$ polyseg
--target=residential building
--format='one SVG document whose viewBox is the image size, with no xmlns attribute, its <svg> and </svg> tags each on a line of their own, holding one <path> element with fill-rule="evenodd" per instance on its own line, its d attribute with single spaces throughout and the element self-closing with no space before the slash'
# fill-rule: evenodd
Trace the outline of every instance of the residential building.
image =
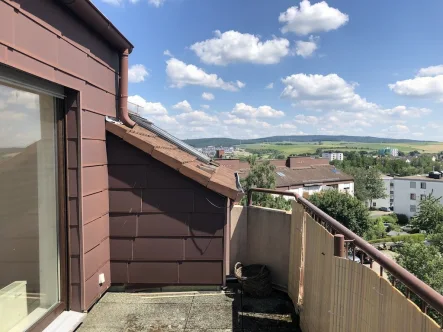
<svg viewBox="0 0 443 332">
<path fill-rule="evenodd" d="M 76 323 L 113 284 L 224 285 L 227 273 L 227 252 L 229 248 L 229 209 L 242 193 L 237 187 L 234 171 L 213 165 L 207 157 L 151 124 L 128 114 L 128 57 L 134 47 L 89 0 L 64 1 L 50 0 L 0 0 L 0 113 L 11 117 L 1 117 L 0 134 L 0 331 L 41 331 L 52 324 L 57 324 L 57 331 L 75 330 L 75 326 L 61 326 L 59 320 Z M 106 122 L 107 117 L 118 122 Z"/>
<path fill-rule="evenodd" d="M 385 198 L 376 199 L 372 200 L 372 208 L 378 208 L 385 207 L 389 208 L 393 206 L 394 202 L 394 184 L 393 179 L 395 178 L 388 176 L 384 175 L 380 178 L 382 178 L 384 187 L 384 192 L 386 196 Z M 368 202 L 370 201 L 366 202 L 367 206 L 369 206 L 370 202 Z"/>
<path fill-rule="evenodd" d="M 225 286 L 235 258 L 244 258 L 246 263 L 259 262 L 272 266 L 274 286 L 289 293 L 296 305 L 314 303 L 301 308 L 302 323 L 309 327 L 321 320 L 328 330 L 333 327 L 329 308 L 341 308 L 350 303 L 349 315 L 335 315 L 341 326 L 348 326 L 347 317 L 357 318 L 357 326 L 367 326 L 371 331 L 380 326 L 410 326 L 419 320 L 425 326 L 433 326 L 429 318 L 403 296 L 391 302 L 398 294 L 394 287 L 385 282 L 384 297 L 373 291 L 380 277 L 362 264 L 337 258 L 334 250 L 334 234 L 315 222 L 323 218 L 331 225 L 339 223 L 318 210 L 314 220 L 309 214 L 316 208 L 299 205 L 294 213 L 245 206 L 243 211 L 234 211 L 234 204 L 242 195 L 233 170 L 219 166 L 197 151 L 144 119 L 128 113 L 128 57 L 134 47 L 89 0 L 0 0 L 0 104 L 4 104 L 0 132 L 0 331 L 74 331 L 82 318 L 107 291 L 111 285 L 154 288 L 169 286 Z M 120 306 L 100 304 L 94 307 L 106 311 L 99 317 L 103 322 L 86 330 L 184 330 L 183 312 L 191 313 L 190 297 L 182 296 L 176 305 L 165 296 L 150 300 L 133 294 Z M 375 249 L 343 227 L 339 230 L 362 249 L 365 245 L 373 257 L 409 289 L 434 305 L 443 303 L 441 296 L 412 277 L 401 267 L 374 253 Z M 161 313 L 170 309 L 169 317 L 180 317 L 180 326 L 155 325 Z M 349 285 L 343 283 L 350 270 L 352 280 L 363 280 L 355 292 L 344 293 Z M 206 314 L 209 296 L 201 296 L 193 312 Z M 145 300 L 163 302 L 154 311 L 147 310 Z M 217 321 L 230 310 L 218 304 Z M 381 303 L 377 310 L 367 309 L 367 303 Z M 341 180 L 337 172 L 328 183 Z M 247 223 L 240 222 L 231 216 L 242 217 Z M 143 329 L 147 320 L 154 325 Z M 142 315 L 131 311 L 142 308 Z M 224 328 L 234 321 L 223 321 Z M 401 323 L 391 322 L 394 316 Z M 353 267 L 346 271 L 343 264 Z"/>
<path fill-rule="evenodd" d="M 276 183 L 276 188 L 283 191 L 291 191 L 306 196 L 325 190 L 336 189 L 342 192 L 346 192 L 353 196 L 354 194 L 354 182 L 353 177 L 340 171 L 333 166 L 329 165 L 328 159 L 324 158 L 300 157 L 289 157 L 285 160 L 281 159 L 266 160 L 276 167 L 275 173 Z M 236 159 L 217 159 L 216 162 L 237 172 L 241 178 L 245 178 L 249 172 L 249 164 Z"/>
<path fill-rule="evenodd" d="M 393 185 L 395 189 L 394 200 L 393 204 L 395 213 L 404 214 L 411 218 L 419 211 L 419 204 L 421 200 L 425 199 L 425 197 L 431 194 L 435 197 L 440 198 L 440 202 L 443 204 L 443 178 L 432 178 L 424 175 L 422 176 L 417 176 L 395 177 L 393 180 Z"/>
<path fill-rule="evenodd" d="M 344 158 L 343 153 L 327 152 L 323 153 L 322 154 L 322 158 L 325 158 L 329 160 L 330 161 L 337 160 L 342 161 Z"/>
<path fill-rule="evenodd" d="M 302 196 L 307 197 L 311 195 L 322 191 L 334 189 L 348 194 L 354 197 L 354 181 L 353 177 L 344 173 L 332 166 L 310 166 L 312 167 L 294 168 L 288 168 L 284 167 L 276 169 L 276 189 L 297 193 Z"/>
<path fill-rule="evenodd" d="M 394 157 L 398 157 L 399 152 L 397 148 L 385 147 L 387 148 L 380 149 L 379 151 L 379 155 L 386 156 L 384 155 L 389 155 Z"/>
</svg>

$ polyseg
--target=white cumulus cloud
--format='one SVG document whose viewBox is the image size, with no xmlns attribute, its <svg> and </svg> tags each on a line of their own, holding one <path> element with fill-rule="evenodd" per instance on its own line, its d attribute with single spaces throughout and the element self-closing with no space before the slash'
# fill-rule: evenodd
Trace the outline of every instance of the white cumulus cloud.
<svg viewBox="0 0 443 332">
<path fill-rule="evenodd" d="M 157 8 L 163 5 L 166 0 L 148 0 L 148 3 L 153 6 Z"/>
<path fill-rule="evenodd" d="M 295 6 L 289 8 L 279 16 L 279 22 L 285 25 L 281 29 L 283 33 L 292 32 L 298 35 L 306 35 L 319 32 L 325 32 L 337 29 L 348 22 L 349 16 L 336 9 L 331 7 L 324 1 L 316 3 L 312 5 L 309 0 L 304 0 L 300 3 L 299 7 Z"/>
<path fill-rule="evenodd" d="M 202 99 L 210 101 L 215 99 L 215 96 L 211 93 L 207 92 L 203 92 L 202 95 Z"/>
<path fill-rule="evenodd" d="M 196 85 L 211 88 L 216 88 L 231 91 L 238 91 L 239 87 L 236 82 L 226 82 L 215 74 L 208 74 L 202 69 L 194 65 L 189 65 L 175 58 L 172 58 L 167 61 L 166 73 L 171 82 L 171 86 L 174 87 L 181 88 L 188 85 Z"/>
<path fill-rule="evenodd" d="M 138 95 L 128 96 L 128 101 L 129 103 L 128 108 L 132 111 L 139 113 L 142 117 L 148 117 L 151 115 L 164 115 L 168 113 L 166 108 L 162 104 L 158 102 L 151 102 L 147 101 L 142 97 Z"/>
<path fill-rule="evenodd" d="M 397 125 L 392 125 L 382 131 L 387 132 L 394 134 L 400 134 L 409 133 L 410 131 L 410 130 L 407 125 L 395 124 Z"/>
<path fill-rule="evenodd" d="M 181 114 L 176 117 L 181 122 L 185 123 L 191 126 L 198 127 L 206 125 L 210 125 L 218 122 L 218 118 L 215 116 L 210 115 L 202 111 L 191 111 L 193 112 L 183 113 Z"/>
<path fill-rule="evenodd" d="M 371 110 L 377 108 L 377 105 L 369 102 L 355 93 L 356 83 L 351 83 L 347 82 L 342 78 L 336 74 L 320 75 L 309 75 L 301 73 L 292 75 L 282 79 L 285 87 L 282 93 L 282 97 L 291 99 L 295 101 L 297 105 L 313 108 L 329 107 L 344 107 L 359 110 Z"/>
<path fill-rule="evenodd" d="M 139 83 L 145 81 L 145 80 L 149 75 L 149 74 L 144 65 L 140 64 L 135 64 L 137 65 L 133 65 L 129 68 L 128 75 L 128 79 L 130 83 Z"/>
<path fill-rule="evenodd" d="M 420 69 L 415 77 L 410 79 L 398 81 L 388 86 L 394 93 L 405 96 L 421 98 L 434 98 L 440 101 L 443 101 L 443 65 L 437 65 Z"/>
<path fill-rule="evenodd" d="M 192 108 L 190 104 L 187 100 L 184 100 L 174 105 L 173 108 L 176 109 L 186 112 L 191 112 L 192 110 Z"/>
<path fill-rule="evenodd" d="M 443 65 L 435 65 L 437 66 L 432 66 L 424 68 L 421 68 L 418 72 L 417 76 L 424 77 L 428 77 L 432 76 L 443 75 Z"/>
<path fill-rule="evenodd" d="M 218 65 L 226 65 L 230 63 L 240 63 L 242 62 L 260 64 L 274 64 L 279 63 L 281 59 L 289 54 L 289 49 L 290 43 L 287 39 L 274 37 L 271 40 L 261 41 L 259 37 L 251 34 L 238 32 L 233 30 L 222 33 L 217 30 L 214 38 L 199 42 L 189 46 L 204 63 Z"/>
<path fill-rule="evenodd" d="M 271 107 L 266 105 L 255 107 L 248 105 L 244 103 L 237 103 L 231 112 L 234 115 L 241 118 L 276 118 L 281 117 L 285 115 L 283 111 L 276 110 Z"/>
<path fill-rule="evenodd" d="M 238 80 L 237 79 L 236 83 L 239 88 L 243 88 L 247 85 L 246 84 Z"/>
<path fill-rule="evenodd" d="M 299 114 L 295 116 L 295 122 L 301 124 L 317 124 L 319 121 L 318 117 L 314 116 L 308 116 L 303 114 Z"/>
<path fill-rule="evenodd" d="M 265 89 L 273 89 L 274 87 L 274 83 L 268 83 L 270 84 L 266 85 Z"/>
<path fill-rule="evenodd" d="M 336 74 L 320 75 L 295 74 L 287 77 L 282 80 L 285 87 L 282 93 L 282 97 L 292 99 L 294 108 L 315 111 L 320 115 L 299 114 L 295 116 L 295 123 L 310 126 L 322 125 L 322 130 L 329 132 L 337 132 L 337 130 L 345 130 L 354 132 L 365 131 L 370 127 L 375 129 L 387 125 L 391 126 L 385 133 L 399 135 L 401 129 L 405 124 L 407 119 L 425 117 L 431 113 L 431 109 L 401 105 L 390 108 L 385 108 L 375 103 L 369 101 L 357 94 L 355 90 L 358 84 L 348 82 Z"/>
<path fill-rule="evenodd" d="M 304 58 L 306 58 L 312 56 L 317 49 L 318 47 L 317 43 L 318 41 L 318 37 L 315 37 L 311 35 L 308 41 L 301 41 L 303 40 L 296 41 L 296 48 L 295 50 L 296 54 Z"/>
</svg>

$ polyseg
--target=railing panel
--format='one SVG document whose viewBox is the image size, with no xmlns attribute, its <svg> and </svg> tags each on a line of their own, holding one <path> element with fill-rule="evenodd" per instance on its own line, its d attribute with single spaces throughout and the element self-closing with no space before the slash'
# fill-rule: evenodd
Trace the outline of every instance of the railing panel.
<svg viewBox="0 0 443 332">
<path fill-rule="evenodd" d="M 333 236 L 328 232 L 319 224 L 314 221 L 311 216 L 306 215 L 305 232 L 305 254 L 303 302 L 301 314 L 301 326 L 303 331 L 328 331 L 331 319 L 330 308 L 333 280 L 333 271 L 331 258 L 333 257 L 334 247 Z"/>
<path fill-rule="evenodd" d="M 438 325 L 385 279 L 379 276 L 376 272 L 364 265 L 342 258 L 334 256 L 334 236 L 304 211 L 300 204 L 294 202 L 291 224 L 290 264 L 288 292 L 294 303 L 299 310 L 301 329 L 305 332 L 341 331 L 382 332 L 434 332 L 441 331 Z"/>
<path fill-rule="evenodd" d="M 289 258 L 291 219 L 291 214 L 280 210 L 256 207 L 248 207 L 247 216 L 247 257 L 246 264 L 264 264 L 268 266 L 271 271 L 274 285 L 283 290 L 287 290 L 289 271 Z"/>
<path fill-rule="evenodd" d="M 305 247 L 302 243 L 304 239 L 305 212 L 303 206 L 293 201 L 292 207 L 290 238 L 289 263 L 288 290 L 288 294 L 296 307 L 302 307 L 303 287 L 303 279 L 304 255 L 303 248 Z"/>
</svg>

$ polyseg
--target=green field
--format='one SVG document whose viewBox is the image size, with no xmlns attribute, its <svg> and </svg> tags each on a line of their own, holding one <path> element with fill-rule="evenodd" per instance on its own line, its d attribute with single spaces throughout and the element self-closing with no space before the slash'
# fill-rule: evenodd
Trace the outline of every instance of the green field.
<svg viewBox="0 0 443 332">
<path fill-rule="evenodd" d="M 239 146 L 244 149 L 255 150 L 270 149 L 278 151 L 286 155 L 295 154 L 315 153 L 318 148 L 325 150 L 354 151 L 377 151 L 382 148 L 386 148 L 388 146 L 392 148 L 397 148 L 398 150 L 406 153 L 417 150 L 421 153 L 437 153 L 443 150 L 443 143 L 425 142 L 403 143 L 386 144 L 378 143 L 336 142 L 330 141 L 323 141 L 322 144 L 315 142 L 286 143 L 282 142 L 280 143 L 269 143 L 247 144 Z"/>
</svg>

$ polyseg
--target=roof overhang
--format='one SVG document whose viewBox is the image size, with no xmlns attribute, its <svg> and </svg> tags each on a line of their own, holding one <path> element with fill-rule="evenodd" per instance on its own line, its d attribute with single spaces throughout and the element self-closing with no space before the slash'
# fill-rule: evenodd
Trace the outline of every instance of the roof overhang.
<svg viewBox="0 0 443 332">
<path fill-rule="evenodd" d="M 117 49 L 122 52 L 126 50 L 131 53 L 134 47 L 124 35 L 106 18 L 90 0 L 57 0 L 67 7 L 87 25 L 101 36 Z"/>
</svg>

